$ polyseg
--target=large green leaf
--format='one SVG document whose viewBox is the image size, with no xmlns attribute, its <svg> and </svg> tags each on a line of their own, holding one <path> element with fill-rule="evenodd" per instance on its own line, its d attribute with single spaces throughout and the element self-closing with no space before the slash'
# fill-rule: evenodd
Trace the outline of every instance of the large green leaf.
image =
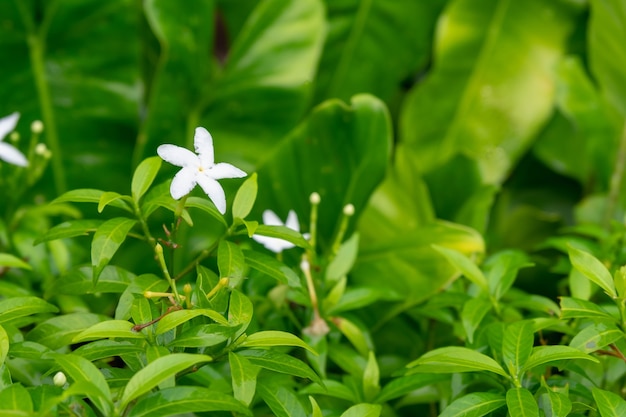
<svg viewBox="0 0 626 417">
<path fill-rule="evenodd" d="M 248 359 L 233 352 L 229 352 L 229 362 L 231 373 L 233 392 L 236 399 L 249 406 L 254 396 L 256 389 L 257 376 L 260 369 L 258 366 L 252 364 Z"/>
<path fill-rule="evenodd" d="M 262 347 L 285 346 L 297 346 L 305 349 L 314 354 L 317 354 L 309 345 L 293 334 L 281 331 L 260 331 L 252 334 L 245 339 L 244 342 L 239 345 L 242 347 Z"/>
<path fill-rule="evenodd" d="M 8 386 L 0 391 L 0 410 L 4 416 L 28 416 L 32 415 L 33 409 L 33 402 L 29 393 L 23 385 L 19 383 L 15 383 Z"/>
<path fill-rule="evenodd" d="M 310 367 L 300 360 L 289 355 L 272 350 L 262 350 L 252 349 L 238 352 L 237 354 L 246 358 L 252 363 L 266 369 L 295 376 L 302 378 L 307 378 L 314 382 L 322 385 L 321 379 Z"/>
<path fill-rule="evenodd" d="M 318 241 L 326 246 L 330 244 L 344 206 L 350 203 L 354 205 L 357 218 L 375 187 L 382 180 L 388 161 L 391 141 L 390 120 L 384 104 L 372 96 L 359 95 L 353 97 L 349 106 L 337 100 L 330 100 L 316 107 L 307 120 L 289 135 L 259 169 L 259 194 L 255 208 L 259 217 L 262 208 L 271 208 L 283 219 L 291 208 L 297 213 L 302 222 L 307 223 L 309 216 L 309 197 L 312 192 L 318 192 L 321 197 L 318 221 Z"/>
<path fill-rule="evenodd" d="M 363 404 L 358 404 L 351 407 L 343 413 L 342 412 L 341 417 L 379 417 L 382 410 L 382 406 L 377 404 L 371 404 L 361 403 Z"/>
<path fill-rule="evenodd" d="M 62 315 L 53 317 L 39 324 L 26 335 L 27 340 L 36 342 L 55 350 L 72 343 L 75 336 L 85 329 L 105 319 L 104 316 L 88 313 L 77 313 Z"/>
<path fill-rule="evenodd" d="M 466 395 L 452 402 L 440 415 L 440 417 L 481 417 L 504 406 L 506 402 L 505 398 L 501 395 L 492 393 L 480 392 Z"/>
<path fill-rule="evenodd" d="M 93 283 L 97 283 L 99 275 L 125 240 L 127 235 L 136 223 L 136 220 L 123 217 L 119 217 L 108 220 L 99 226 L 94 235 L 91 247 L 91 258 L 93 269 Z"/>
<path fill-rule="evenodd" d="M 577 335 L 573 337 L 569 345 L 586 353 L 590 353 L 596 351 L 616 342 L 624 339 L 624 335 L 623 331 L 619 329 L 612 323 L 595 322 L 591 324 L 580 331 Z"/>
<path fill-rule="evenodd" d="M 558 346 L 538 346 L 533 348 L 533 351 L 525 365 L 524 371 L 533 369 L 534 367 L 558 361 L 574 359 L 598 362 L 597 359 L 579 350 L 569 346 Z"/>
<path fill-rule="evenodd" d="M 506 328 L 504 334 L 502 348 L 502 362 L 509 372 L 514 378 L 521 378 L 520 373 L 531 354 L 533 346 L 534 338 L 532 322 L 526 320 L 510 324 Z"/>
<path fill-rule="evenodd" d="M 571 246 L 568 249 L 570 260 L 573 266 L 586 277 L 591 281 L 601 287 L 609 296 L 613 298 L 617 297 L 617 293 L 614 285 L 613 278 L 605 265 L 592 255 L 584 251 Z"/>
<path fill-rule="evenodd" d="M 601 416 L 602 417 L 619 417 L 626 414 L 626 401 L 620 396 L 614 393 L 594 387 L 592 389 L 592 393 Z"/>
<path fill-rule="evenodd" d="M 27 297 L 17 297 L 5 299 L 0 302 L 0 324 L 5 323 L 18 318 L 35 314 L 50 312 L 58 312 L 57 307 L 38 297 L 29 296 Z"/>
<path fill-rule="evenodd" d="M 276 417 L 306 417 L 307 413 L 295 393 L 286 387 L 281 385 L 272 385 L 260 383 L 258 387 L 259 393 L 261 397 L 270 408 Z"/>
<path fill-rule="evenodd" d="M 531 392 L 525 388 L 519 387 L 510 389 L 506 392 L 506 402 L 510 415 L 522 417 L 540 417 L 539 408 Z"/>
<path fill-rule="evenodd" d="M 406 365 L 411 368 L 410 373 L 421 372 L 452 373 L 478 371 L 487 371 L 495 373 L 502 376 L 509 377 L 504 370 L 495 360 L 477 351 L 467 348 L 450 346 L 429 351 L 416 360 Z"/>
</svg>

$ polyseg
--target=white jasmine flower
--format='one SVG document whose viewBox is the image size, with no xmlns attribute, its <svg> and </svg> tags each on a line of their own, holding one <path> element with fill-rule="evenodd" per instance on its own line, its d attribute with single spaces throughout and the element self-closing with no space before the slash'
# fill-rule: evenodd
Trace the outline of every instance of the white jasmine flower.
<svg viewBox="0 0 626 417">
<path fill-rule="evenodd" d="M 297 214 L 291 209 L 284 224 L 277 215 L 272 210 L 265 210 L 263 213 L 263 222 L 265 225 L 276 226 L 285 226 L 297 232 L 300 232 L 300 228 Z M 283 250 L 293 248 L 295 245 L 283 239 L 258 235 L 253 235 L 252 238 L 259 243 L 265 246 L 267 249 L 276 253 L 282 252 Z M 303 234 L 304 238 L 308 240 L 309 238 L 309 234 Z"/>
<path fill-rule="evenodd" d="M 7 143 L 2 141 L 8 134 L 14 130 L 19 118 L 19 113 L 15 112 L 10 115 L 0 119 L 0 160 L 19 166 L 27 166 L 28 162 L 24 155 L 15 147 Z"/>
<path fill-rule="evenodd" d="M 224 214 L 226 210 L 226 202 L 224 190 L 217 180 L 227 178 L 239 178 L 247 176 L 245 172 L 228 163 L 214 163 L 214 153 L 212 136 L 204 127 L 198 127 L 195 131 L 194 142 L 195 154 L 189 150 L 175 145 L 167 144 L 158 147 L 157 152 L 162 159 L 176 166 L 183 167 L 172 180 L 170 191 L 172 197 L 177 200 L 186 195 L 198 184 L 212 201 L 220 212 Z"/>
<path fill-rule="evenodd" d="M 53 380 L 53 382 L 55 386 L 59 387 L 63 387 L 66 384 L 67 380 L 67 379 L 64 373 L 62 372 L 58 372 L 54 375 Z"/>
</svg>

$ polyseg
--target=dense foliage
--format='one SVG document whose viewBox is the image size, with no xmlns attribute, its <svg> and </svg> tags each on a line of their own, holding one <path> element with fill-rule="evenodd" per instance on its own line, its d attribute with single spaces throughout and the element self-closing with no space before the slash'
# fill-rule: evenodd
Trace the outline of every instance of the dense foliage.
<svg viewBox="0 0 626 417">
<path fill-rule="evenodd" d="M 26 416 L 369 416 L 626 416 L 626 192 L 626 1 L 617 0 L 0 0 L 0 414 Z"/>
</svg>

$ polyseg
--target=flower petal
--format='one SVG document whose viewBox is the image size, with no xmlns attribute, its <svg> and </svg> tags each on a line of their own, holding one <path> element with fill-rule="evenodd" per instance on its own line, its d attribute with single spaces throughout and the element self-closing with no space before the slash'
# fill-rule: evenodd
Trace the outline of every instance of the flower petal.
<svg viewBox="0 0 626 417">
<path fill-rule="evenodd" d="M 288 249 L 296 246 L 290 242 L 286 241 L 282 239 L 264 236 L 258 235 L 253 235 L 252 238 L 259 243 L 269 250 L 276 253 L 282 252 L 283 250 Z"/>
<path fill-rule="evenodd" d="M 284 224 L 280 219 L 273 211 L 268 209 L 263 212 L 263 224 L 273 226 L 283 226 Z"/>
<path fill-rule="evenodd" d="M 198 156 L 189 150 L 175 145 L 166 144 L 162 145 L 157 148 L 157 152 L 160 157 L 167 162 L 180 167 L 186 167 L 190 166 L 195 167 L 199 166 L 200 162 Z"/>
<path fill-rule="evenodd" d="M 17 111 L 7 116 L 0 119 L 0 141 L 7 135 L 14 130 L 18 121 L 20 115 Z"/>
<path fill-rule="evenodd" d="M 286 221 L 285 226 L 293 230 L 298 232 L 300 231 L 300 227 L 297 215 L 294 210 L 290 210 L 287 217 Z"/>
<path fill-rule="evenodd" d="M 238 178 L 245 177 L 247 174 L 243 171 L 228 163 L 217 163 L 205 172 L 212 178 L 216 180 L 227 178 Z"/>
<path fill-rule="evenodd" d="M 25 167 L 28 165 L 28 162 L 24 155 L 16 148 L 8 143 L 0 142 L 0 159 L 12 164 Z"/>
<path fill-rule="evenodd" d="M 225 194 L 223 189 L 221 185 L 215 180 L 207 175 L 199 175 L 196 179 L 198 183 L 207 195 L 212 201 L 215 205 L 220 213 L 223 214 L 226 212 L 226 203 Z"/>
<path fill-rule="evenodd" d="M 200 161 L 203 167 L 208 168 L 214 165 L 214 155 L 213 140 L 211 135 L 205 128 L 201 127 L 197 127 L 195 130 L 194 141 L 194 147 L 196 152 L 199 156 Z"/>
<path fill-rule="evenodd" d="M 173 198 L 177 200 L 186 195 L 189 194 L 196 184 L 196 180 L 197 172 L 194 168 L 187 168 L 187 167 L 180 170 L 174 177 L 171 183 L 170 189 L 170 193 Z"/>
</svg>

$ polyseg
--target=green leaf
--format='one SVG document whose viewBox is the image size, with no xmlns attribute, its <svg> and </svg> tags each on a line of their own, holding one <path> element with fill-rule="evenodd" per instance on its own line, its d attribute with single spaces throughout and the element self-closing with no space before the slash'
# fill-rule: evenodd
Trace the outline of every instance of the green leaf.
<svg viewBox="0 0 626 417">
<path fill-rule="evenodd" d="M 95 232 L 97 229 L 103 222 L 102 220 L 74 220 L 65 222 L 53 227 L 34 242 L 36 244 L 53 240 L 85 235 Z"/>
<path fill-rule="evenodd" d="M 241 326 L 236 335 L 242 334 L 246 330 L 252 319 L 253 313 L 253 307 L 252 303 L 248 297 L 238 290 L 234 289 L 231 293 L 228 314 L 228 320 L 231 326 Z"/>
<path fill-rule="evenodd" d="M 98 340 L 83 345 L 72 352 L 92 362 L 98 360 L 122 355 L 132 353 L 144 352 L 145 348 L 141 344 L 128 341 L 102 340 Z"/>
<path fill-rule="evenodd" d="M 520 269 L 535 265 L 529 261 L 528 258 L 523 252 L 514 250 L 505 250 L 490 256 L 484 265 L 486 272 L 490 293 L 498 300 L 508 291 L 514 282 Z"/>
<path fill-rule="evenodd" d="M 363 403 L 352 406 L 347 410 L 341 414 L 341 417 L 379 417 L 382 410 L 382 406 L 377 404 L 367 404 Z"/>
<path fill-rule="evenodd" d="M 486 292 L 488 292 L 488 285 L 487 280 L 475 263 L 458 251 L 437 245 L 433 245 L 433 248 L 442 255 L 467 278 Z"/>
<path fill-rule="evenodd" d="M 246 263 L 252 268 L 273 278 L 284 284 L 287 284 L 291 287 L 297 288 L 301 286 L 300 279 L 296 273 L 290 268 L 275 258 L 259 252 L 251 250 L 243 250 Z"/>
<path fill-rule="evenodd" d="M 105 319 L 105 316 L 82 312 L 77 313 L 55 316 L 39 324 L 26 335 L 27 340 L 39 343 L 51 349 L 55 350 L 73 343 L 74 337 L 85 329 Z"/>
<path fill-rule="evenodd" d="M 506 394 L 506 403 L 510 414 L 515 416 L 524 417 L 539 417 L 539 408 L 531 392 L 524 388 L 513 388 L 508 390 Z"/>
<path fill-rule="evenodd" d="M 137 220 L 121 217 L 108 220 L 101 225 L 96 231 L 93 238 L 91 248 L 91 258 L 93 269 L 93 283 L 97 283 L 99 275 L 125 240 L 128 233 L 136 223 Z"/>
<path fill-rule="evenodd" d="M 620 417 L 626 415 L 626 401 L 618 395 L 598 388 L 593 387 L 591 391 L 601 416 L 602 417 Z"/>
<path fill-rule="evenodd" d="M 187 329 L 180 334 L 169 343 L 168 346 L 173 347 L 211 347 L 224 342 L 233 337 L 239 329 L 239 326 L 224 326 L 217 324 L 206 324 L 193 326 Z"/>
<path fill-rule="evenodd" d="M 266 369 L 302 378 L 307 378 L 323 386 L 323 384 L 319 376 L 306 364 L 300 360 L 289 355 L 272 350 L 260 350 L 254 349 L 252 350 L 244 350 L 237 353 L 240 356 L 247 358 L 253 364 Z"/>
<path fill-rule="evenodd" d="M 55 360 L 59 365 L 70 377 L 74 382 L 78 389 L 85 393 L 104 415 L 112 415 L 113 405 L 110 389 L 104 377 L 98 368 L 88 360 L 80 356 L 73 354 L 54 354 Z"/>
<path fill-rule="evenodd" d="M 121 338 L 144 339 L 145 335 L 141 332 L 133 330 L 134 324 L 124 320 L 106 320 L 101 322 L 97 323 L 81 332 L 73 338 L 72 343 L 78 343 L 91 340 L 109 338 Z"/>
<path fill-rule="evenodd" d="M 130 207 L 132 204 L 132 200 L 129 196 L 122 195 L 116 192 L 104 192 L 101 196 L 97 206 L 98 213 L 102 212 L 106 206 L 110 205 L 113 201 L 122 200 L 127 202 Z"/>
<path fill-rule="evenodd" d="M 347 289 L 337 303 L 333 306 L 328 308 L 329 309 L 325 312 L 332 315 L 365 307 L 379 301 L 393 300 L 397 300 L 399 297 L 392 292 L 383 288 L 359 287 L 353 287 Z"/>
<path fill-rule="evenodd" d="M 193 386 L 179 386 L 160 390 L 152 393 L 138 400 L 136 404 L 129 410 L 128 417 L 162 417 L 180 415 L 184 413 L 194 413 L 216 411 L 230 411 L 239 414 L 250 416 L 251 414 L 248 408 L 231 396 L 216 391 L 208 388 Z"/>
<path fill-rule="evenodd" d="M 86 202 L 99 204 L 105 191 L 94 189 L 75 189 L 77 190 L 72 190 L 65 193 L 51 202 L 51 204 L 67 202 Z M 110 201 L 109 205 L 122 209 L 131 213 L 134 211 L 132 209 L 125 200 L 117 199 Z"/>
<path fill-rule="evenodd" d="M 315 397 L 310 396 L 308 397 L 311 404 L 312 410 L 312 417 L 323 417 L 323 414 L 321 409 L 314 398 Z"/>
<path fill-rule="evenodd" d="M 418 359 L 408 364 L 407 367 L 414 368 L 409 373 L 422 372 L 450 373 L 479 371 L 487 371 L 495 373 L 502 376 L 508 377 L 508 375 L 502 367 L 490 357 L 471 349 L 462 347 L 455 347 L 451 346 L 432 350 L 423 355 Z"/>
<path fill-rule="evenodd" d="M 93 282 L 93 268 L 89 266 L 84 266 L 71 269 L 57 280 L 53 289 L 48 290 L 56 295 L 60 294 L 67 295 L 76 295 L 106 293 L 123 293 L 135 279 L 135 275 L 126 270 L 116 266 L 108 265 L 103 269 L 95 286 Z"/>
<path fill-rule="evenodd" d="M 597 359 L 577 349 L 567 346 L 538 346 L 533 348 L 533 352 L 524 367 L 524 371 L 533 369 L 538 366 L 547 364 L 553 362 L 563 360 L 576 359 L 587 360 L 598 363 Z"/>
<path fill-rule="evenodd" d="M 252 209 L 253 206 L 256 199 L 258 189 L 257 178 L 257 173 L 253 173 L 240 187 L 235 196 L 233 203 L 232 212 L 233 218 L 245 219 Z"/>
<path fill-rule="evenodd" d="M 138 165 L 133 175 L 131 185 L 131 191 L 133 200 L 138 204 L 140 200 L 152 184 L 161 166 L 162 161 L 160 157 L 155 156 L 153 157 L 147 158 Z"/>
<path fill-rule="evenodd" d="M 212 358 L 207 355 L 180 353 L 173 353 L 173 354 L 159 358 L 150 363 L 136 373 L 129 381 L 124 390 L 120 399 L 119 410 L 124 410 L 131 401 L 148 392 L 153 388 L 165 380 L 173 376 L 177 373 L 196 364 L 206 362 L 211 362 Z"/>
<path fill-rule="evenodd" d="M 477 298 L 472 298 L 464 304 L 461 314 L 462 323 L 469 341 L 471 343 L 473 343 L 473 339 L 474 333 L 487 313 L 491 310 L 492 306 L 491 302 L 483 298 L 479 297 Z"/>
<path fill-rule="evenodd" d="M 275 238 L 281 239 L 292 243 L 297 246 L 306 249 L 311 247 L 308 241 L 303 238 L 302 234 L 285 226 L 275 225 L 266 225 L 260 224 L 255 230 L 255 234 Z"/>
<path fill-rule="evenodd" d="M 292 346 L 301 347 L 316 355 L 317 354 L 309 345 L 293 334 L 281 331 L 261 331 L 249 335 L 239 347 L 246 347 L 250 348 L 257 347 L 288 346 Z"/>
<path fill-rule="evenodd" d="M 40 298 L 31 296 L 25 297 L 17 297 L 5 299 L 0 302 L 0 324 L 9 322 L 15 319 L 36 314 L 51 312 L 58 312 L 58 308 Z"/>
<path fill-rule="evenodd" d="M 14 383 L 5 388 L 0 391 L 0 408 L 3 412 L 2 414 L 8 417 L 13 415 L 18 416 L 31 416 L 34 409 L 33 406 L 33 402 L 29 393 L 20 383 Z"/>
<path fill-rule="evenodd" d="M 233 352 L 229 352 L 229 359 L 234 397 L 246 405 L 249 406 L 254 396 L 256 389 L 257 375 L 260 369 L 260 368 L 252 364 L 248 359 Z"/>
<path fill-rule="evenodd" d="M 520 321 L 511 324 L 506 327 L 503 340 L 502 356 L 502 362 L 512 376 L 518 380 L 521 378 L 521 372 L 529 358 L 532 352 L 534 341 L 533 323 L 529 321 Z"/>
<path fill-rule="evenodd" d="M 612 277 L 606 267 L 596 258 L 592 255 L 584 251 L 571 246 L 568 249 L 571 264 L 591 281 L 599 286 L 612 298 L 616 298 L 617 294 L 615 288 Z"/>
<path fill-rule="evenodd" d="M 4 327 L 0 326 L 0 364 L 4 364 L 6 358 L 9 351 L 9 337 Z"/>
<path fill-rule="evenodd" d="M 369 330 L 364 328 L 362 324 L 359 327 L 355 322 L 344 317 L 333 317 L 333 322 L 341 332 L 351 343 L 358 352 L 364 357 L 368 356 L 369 352 L 374 349 Z"/>
<path fill-rule="evenodd" d="M 367 364 L 364 371 L 362 380 L 363 382 L 363 389 L 364 397 L 366 401 L 371 402 L 379 393 L 381 389 L 380 386 L 380 372 L 376 358 L 376 357 L 373 351 L 369 351 Z"/>
<path fill-rule="evenodd" d="M 181 310 L 173 311 L 161 318 L 158 323 L 155 334 L 159 335 L 177 327 L 182 324 L 198 316 L 205 316 L 210 318 L 221 325 L 227 326 L 228 322 L 222 315 L 211 309 L 193 309 L 191 310 Z"/>
<path fill-rule="evenodd" d="M 571 297 L 560 297 L 561 317 L 565 319 L 576 318 L 597 318 L 615 321 L 616 319 L 602 308 L 593 302 Z"/>
<path fill-rule="evenodd" d="M 332 282 L 337 281 L 349 272 L 352 268 L 356 260 L 359 246 L 359 233 L 354 233 L 351 237 L 341 244 L 339 250 L 326 269 L 326 282 Z"/>
<path fill-rule="evenodd" d="M 226 222 L 220 212 L 216 209 L 214 205 L 205 198 L 189 196 L 185 202 L 185 208 L 195 208 L 200 210 L 210 215 L 211 216 L 224 226 L 226 227 L 228 226 Z"/>
<path fill-rule="evenodd" d="M 269 386 L 260 382 L 258 385 L 258 391 L 260 396 L 272 411 L 274 416 L 279 417 L 306 417 L 307 413 L 296 395 L 285 386 L 281 385 L 275 386 L 276 385 Z"/>
<path fill-rule="evenodd" d="M 507 403 L 505 399 L 502 395 L 491 393 L 479 392 L 466 395 L 452 402 L 440 415 L 440 417 L 482 417 L 502 407 Z"/>
<path fill-rule="evenodd" d="M 546 387 L 546 391 L 540 394 L 537 399 L 540 409 L 544 412 L 546 417 L 567 417 L 572 409 L 572 402 L 566 395 L 559 392 L 554 391 L 548 387 Z"/>
<path fill-rule="evenodd" d="M 591 353 L 603 348 L 624 338 L 624 333 L 611 323 L 595 322 L 597 323 L 592 323 L 579 332 L 571 341 L 569 345 L 570 346 L 586 353 Z"/>
<path fill-rule="evenodd" d="M 398 398 L 423 387 L 443 381 L 448 380 L 449 376 L 441 374 L 414 374 L 395 378 L 392 380 L 383 387 L 375 402 L 380 403 L 385 403 L 391 400 Z"/>
<path fill-rule="evenodd" d="M 227 277 L 231 279 L 236 283 L 243 277 L 245 264 L 244 263 L 244 256 L 241 249 L 237 244 L 224 240 L 219 243 L 218 250 L 218 266 L 221 277 Z"/>
<path fill-rule="evenodd" d="M 20 268 L 30 270 L 33 268 L 29 264 L 25 262 L 13 255 L 5 253 L 0 253 L 0 267 L 9 267 Z"/>
</svg>

